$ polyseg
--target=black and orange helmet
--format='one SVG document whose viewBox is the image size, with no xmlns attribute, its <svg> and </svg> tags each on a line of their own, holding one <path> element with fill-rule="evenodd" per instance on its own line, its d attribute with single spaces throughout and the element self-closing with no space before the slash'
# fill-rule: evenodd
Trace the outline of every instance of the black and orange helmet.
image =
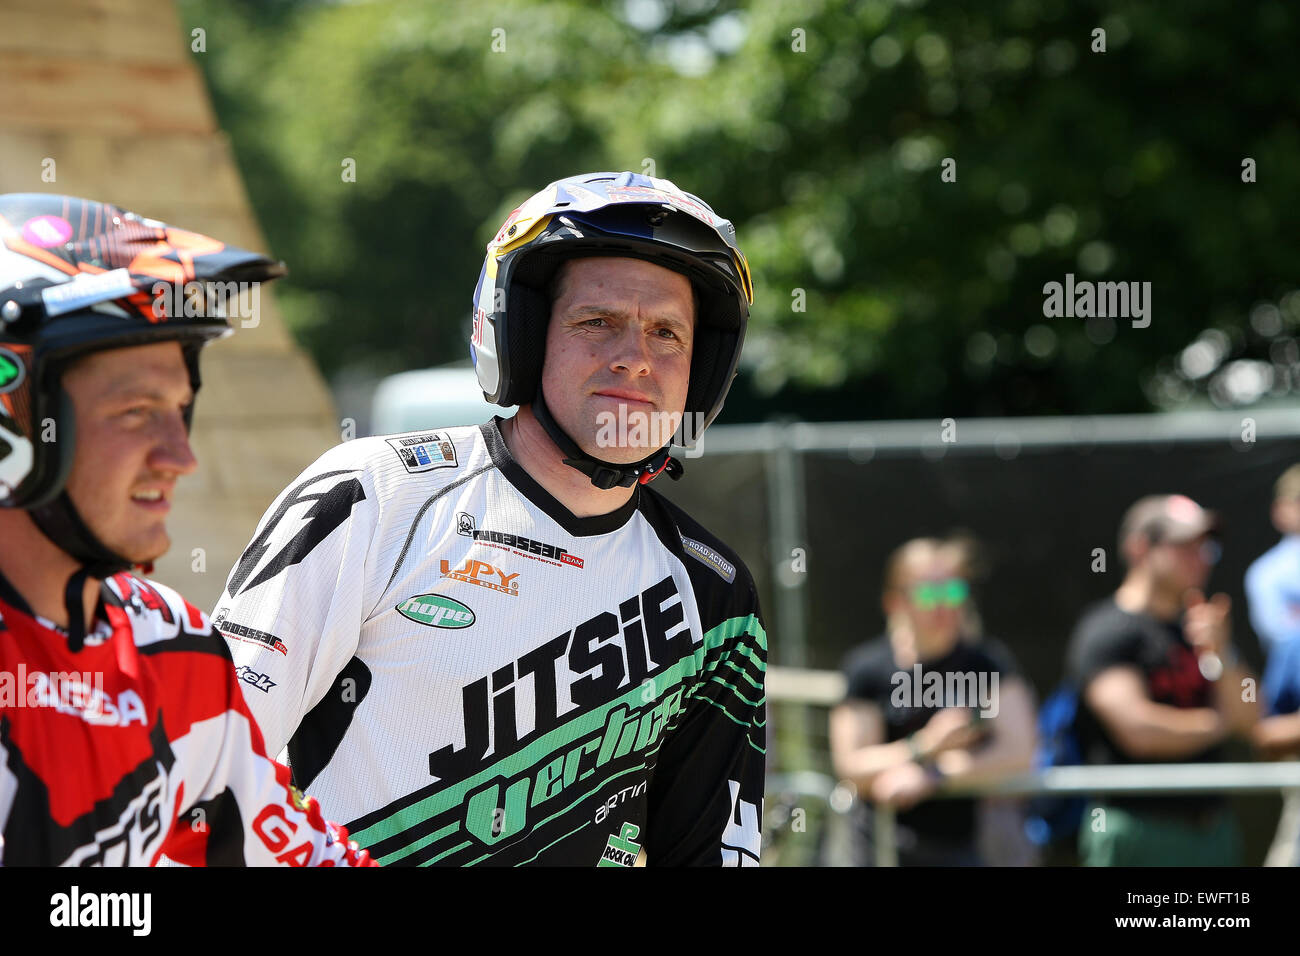
<svg viewBox="0 0 1300 956">
<path fill-rule="evenodd" d="M 210 296 L 191 309 L 184 296 L 222 285 L 228 293 L 234 284 L 272 280 L 287 272 L 281 262 L 96 201 L 51 194 L 0 194 L 0 506 L 33 510 L 58 498 L 72 464 L 75 442 L 71 403 L 61 387 L 61 371 L 70 360 L 91 352 L 176 339 L 181 343 L 195 392 L 199 387 L 198 354 L 204 343 L 232 332 L 221 307 L 212 308 Z M 40 441 L 44 423 L 53 421 L 56 441 Z"/>
</svg>

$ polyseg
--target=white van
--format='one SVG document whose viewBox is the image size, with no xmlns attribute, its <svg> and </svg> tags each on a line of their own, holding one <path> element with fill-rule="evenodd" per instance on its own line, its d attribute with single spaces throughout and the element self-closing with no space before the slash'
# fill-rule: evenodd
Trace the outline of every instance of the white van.
<svg viewBox="0 0 1300 956">
<path fill-rule="evenodd" d="M 494 416 L 511 417 L 518 407 L 504 409 L 485 401 L 473 367 L 450 366 L 403 372 L 386 377 L 377 386 L 372 399 L 371 420 L 371 434 L 380 435 L 485 423 Z"/>
</svg>

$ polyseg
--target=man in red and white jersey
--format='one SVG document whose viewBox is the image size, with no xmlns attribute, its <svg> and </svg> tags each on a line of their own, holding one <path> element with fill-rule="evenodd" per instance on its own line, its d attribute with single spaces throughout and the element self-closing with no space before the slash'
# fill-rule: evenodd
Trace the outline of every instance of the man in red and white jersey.
<svg viewBox="0 0 1300 956">
<path fill-rule="evenodd" d="M 130 573 L 168 550 L 165 520 L 175 482 L 198 466 L 187 441 L 202 345 L 231 331 L 220 304 L 284 273 L 283 266 L 264 257 L 97 202 L 45 194 L 0 195 L 0 865 L 149 865 L 163 857 L 191 865 L 375 865 L 314 803 L 291 788 L 289 771 L 266 755 L 262 735 L 245 705 L 229 652 L 204 615 L 173 590 Z"/>
</svg>

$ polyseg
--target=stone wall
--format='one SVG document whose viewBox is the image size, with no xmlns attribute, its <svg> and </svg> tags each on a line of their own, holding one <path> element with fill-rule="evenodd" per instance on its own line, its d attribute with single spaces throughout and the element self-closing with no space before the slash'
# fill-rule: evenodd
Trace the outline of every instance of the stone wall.
<svg viewBox="0 0 1300 956">
<path fill-rule="evenodd" d="M 56 192 L 112 202 L 126 209 L 250 249 L 269 251 L 250 207 L 227 138 L 219 128 L 204 83 L 172 3 L 167 0 L 6 0 L 0 19 L 0 192 Z M 174 586 L 205 611 L 211 611 L 231 567 L 272 499 L 298 472 L 341 438 L 334 406 L 318 370 L 289 337 L 274 303 L 274 285 L 262 290 L 260 323 L 207 348 L 192 441 L 201 468 L 180 482 L 169 525 L 173 550 L 157 564 L 155 577 Z M 42 179 L 53 159 L 53 183 Z"/>
</svg>

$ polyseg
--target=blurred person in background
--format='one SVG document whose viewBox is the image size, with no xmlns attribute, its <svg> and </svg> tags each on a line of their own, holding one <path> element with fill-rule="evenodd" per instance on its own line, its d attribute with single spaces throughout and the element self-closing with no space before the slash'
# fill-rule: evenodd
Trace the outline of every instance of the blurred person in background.
<svg viewBox="0 0 1300 956">
<path fill-rule="evenodd" d="M 1085 764 L 1201 763 L 1222 760 L 1222 744 L 1230 735 L 1247 735 L 1256 721 L 1256 703 L 1243 699 L 1243 680 L 1249 677 L 1232 644 L 1229 596 L 1219 593 L 1207 601 L 1202 591 L 1220 554 L 1218 517 L 1182 494 L 1142 497 L 1124 514 L 1118 544 L 1128 572 L 1117 592 L 1087 609 L 1076 627 L 1068 652 L 1068 670 L 1080 693 L 1078 732 Z M 1119 796 L 1089 803 L 1080 831 L 1080 862 L 1085 865 L 1239 865 L 1242 837 L 1224 794 L 1200 794 L 1188 796 Z"/>
<path fill-rule="evenodd" d="M 970 593 L 972 543 L 964 539 L 917 538 L 899 547 L 887 562 L 882 601 L 887 623 L 887 633 L 854 649 L 845 659 L 846 699 L 832 711 L 830 733 L 834 770 L 866 801 L 889 804 L 898 809 L 895 831 L 900 865 L 983 865 L 986 861 L 978 846 L 977 800 L 972 798 L 929 800 L 943 781 L 982 778 L 1029 770 L 1036 734 L 1032 694 L 1008 650 L 995 640 L 978 640 L 978 621 Z M 869 853 L 873 853 L 870 812 L 862 820 Z"/>
<path fill-rule="evenodd" d="M 1256 725 L 1252 739 L 1260 752 L 1269 759 L 1294 759 L 1300 756 L 1300 465 L 1292 465 L 1276 482 L 1271 514 L 1273 525 L 1284 537 L 1251 564 L 1244 579 L 1251 623 L 1267 656 L 1262 685 L 1265 716 Z M 1295 866 L 1300 860 L 1300 794 L 1293 791 L 1286 794 L 1277 833 L 1265 865 Z"/>
</svg>

